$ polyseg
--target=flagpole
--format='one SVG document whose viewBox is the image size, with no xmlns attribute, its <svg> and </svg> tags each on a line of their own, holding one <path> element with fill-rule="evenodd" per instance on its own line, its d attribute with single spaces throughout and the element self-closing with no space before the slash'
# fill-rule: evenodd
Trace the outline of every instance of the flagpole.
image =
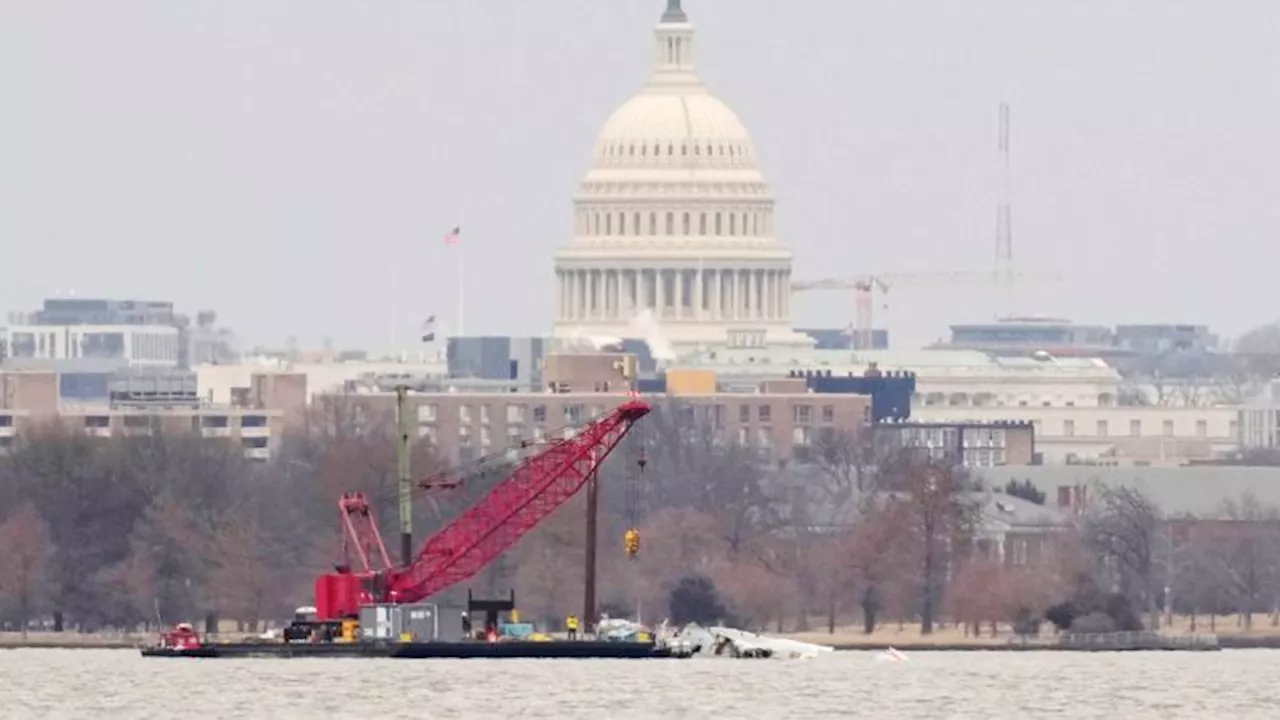
<svg viewBox="0 0 1280 720">
<path fill-rule="evenodd" d="M 389 351 L 393 356 L 398 352 L 397 345 L 397 328 L 399 293 L 399 274 L 397 264 L 393 263 L 391 270 L 392 276 L 391 311 L 389 315 L 390 328 L 389 329 L 389 340 L 390 346 Z"/>
</svg>

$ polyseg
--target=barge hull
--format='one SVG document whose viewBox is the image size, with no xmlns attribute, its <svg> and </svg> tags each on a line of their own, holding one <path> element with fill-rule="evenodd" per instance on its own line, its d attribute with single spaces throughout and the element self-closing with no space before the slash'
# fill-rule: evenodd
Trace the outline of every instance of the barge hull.
<svg viewBox="0 0 1280 720">
<path fill-rule="evenodd" d="M 195 658 L 358 658 L 451 659 L 483 658 L 564 659 L 578 658 L 623 659 L 670 658 L 671 650 L 646 643 L 587 641 L 552 642 L 511 641 L 495 643 L 473 642 L 286 644 L 246 643 L 209 644 L 196 649 L 145 648 L 140 651 L 144 657 Z"/>
</svg>

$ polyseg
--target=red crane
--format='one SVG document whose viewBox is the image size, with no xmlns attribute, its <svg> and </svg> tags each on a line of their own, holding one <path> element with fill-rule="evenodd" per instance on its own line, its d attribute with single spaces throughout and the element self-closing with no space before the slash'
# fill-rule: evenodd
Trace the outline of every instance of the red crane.
<svg viewBox="0 0 1280 720">
<path fill-rule="evenodd" d="M 634 397 L 589 423 L 568 438 L 554 441 L 527 459 L 477 503 L 424 543 L 412 564 L 404 567 L 392 567 L 367 498 L 359 493 L 346 494 L 338 501 L 344 527 L 344 552 L 354 548 L 362 567 L 355 571 L 347 563 L 315 580 L 316 614 L 322 622 L 357 616 L 360 605 L 418 602 L 478 573 L 582 488 L 635 423 L 652 410 L 650 405 Z M 428 490 L 458 486 L 458 481 L 433 479 L 419 484 Z"/>
</svg>

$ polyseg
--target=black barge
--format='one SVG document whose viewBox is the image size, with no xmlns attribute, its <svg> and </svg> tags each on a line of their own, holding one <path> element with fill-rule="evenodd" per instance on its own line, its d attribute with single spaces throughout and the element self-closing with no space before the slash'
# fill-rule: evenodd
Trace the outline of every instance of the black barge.
<svg viewBox="0 0 1280 720">
<path fill-rule="evenodd" d="M 416 659 L 516 658 L 535 659 L 639 659 L 672 657 L 671 649 L 649 643 L 605 641 L 532 641 L 507 640 L 498 642 L 419 642 L 397 643 L 362 642 L 304 643 L 260 642 L 203 644 L 196 647 L 149 647 L 141 649 L 143 657 L 194 658 L 393 658 Z"/>
</svg>

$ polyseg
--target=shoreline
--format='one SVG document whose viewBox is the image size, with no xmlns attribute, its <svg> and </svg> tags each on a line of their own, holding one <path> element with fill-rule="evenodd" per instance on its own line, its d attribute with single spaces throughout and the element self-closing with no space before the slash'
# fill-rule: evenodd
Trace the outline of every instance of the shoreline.
<svg viewBox="0 0 1280 720">
<path fill-rule="evenodd" d="M 1039 651 L 1050 652 L 1199 652 L 1232 649 L 1280 649 L 1280 634 L 1258 636 L 1236 635 L 1218 636 L 1216 646 L 1179 645 L 1173 644 L 1153 647 L 1149 646 L 1114 644 L 1084 645 L 1062 644 L 1052 641 L 1010 642 L 981 641 L 959 642 L 931 642 L 909 641 L 898 643 L 888 643 L 880 641 L 829 643 L 837 651 L 873 651 L 884 652 L 891 648 L 903 652 L 1023 652 Z M 805 642 L 815 642 L 810 635 Z"/>
<path fill-rule="evenodd" d="M 1198 652 L 1225 649 L 1280 649 L 1280 632 L 1252 633 L 1229 633 L 1217 635 L 1217 644 L 1211 645 L 1179 642 L 1175 639 L 1152 646 L 1146 643 L 1100 642 L 1095 645 L 1060 643 L 1052 636 L 1022 641 L 1010 635 L 994 638 L 922 637 L 904 633 L 889 637 L 860 637 L 850 632 L 839 632 L 832 635 L 825 633 L 785 633 L 770 636 L 828 646 L 840 652 L 883 652 L 892 648 L 906 653 L 921 652 L 1103 652 Z M 139 650 L 154 643 L 157 635 L 140 633 L 119 634 L 31 633 L 24 640 L 19 633 L 3 632 L 0 636 L 0 650 L 17 649 L 84 650 Z M 215 635 L 208 639 L 214 644 L 230 645 L 259 641 L 255 635 L 233 632 Z"/>
<path fill-rule="evenodd" d="M 1158 647 L 1111 645 L 1087 646 L 1058 644 L 1050 642 L 1029 643 L 953 642 L 940 643 L 920 642 L 887 643 L 881 642 L 853 643 L 841 643 L 829 645 L 837 652 L 885 652 L 891 648 L 904 653 L 935 652 L 1169 652 L 1201 652 L 1236 649 L 1280 649 L 1280 636 L 1260 637 L 1220 637 L 1217 646 L 1162 646 Z M 32 641 L 0 641 L 0 651 L 37 649 L 58 650 L 139 650 L 149 645 L 145 640 L 132 641 L 120 640 L 114 641 L 100 640 L 72 641 L 61 640 L 44 642 Z M 235 644 L 234 639 L 210 644 Z"/>
</svg>

